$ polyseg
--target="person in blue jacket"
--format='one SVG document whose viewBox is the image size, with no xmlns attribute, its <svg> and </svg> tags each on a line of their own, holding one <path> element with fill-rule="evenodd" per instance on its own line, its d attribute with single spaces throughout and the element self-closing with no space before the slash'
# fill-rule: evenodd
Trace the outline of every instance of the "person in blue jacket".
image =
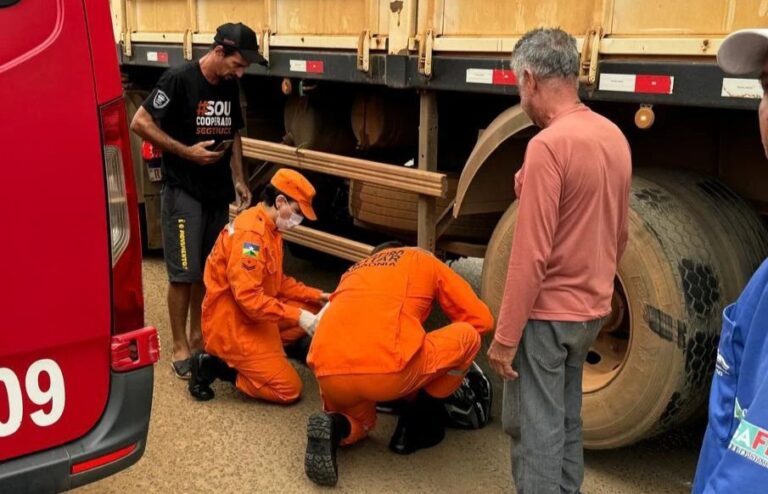
<svg viewBox="0 0 768 494">
<path fill-rule="evenodd" d="M 768 259 L 753 276 L 736 302 L 724 309 L 723 324 L 709 403 L 709 419 L 693 485 L 693 494 L 768 493 Z M 754 29 L 734 32 L 725 39 L 718 52 L 718 64 L 727 74 L 752 76 L 759 75 L 763 93 L 759 109 L 759 120 L 762 143 L 768 158 L 768 29 Z"/>
</svg>

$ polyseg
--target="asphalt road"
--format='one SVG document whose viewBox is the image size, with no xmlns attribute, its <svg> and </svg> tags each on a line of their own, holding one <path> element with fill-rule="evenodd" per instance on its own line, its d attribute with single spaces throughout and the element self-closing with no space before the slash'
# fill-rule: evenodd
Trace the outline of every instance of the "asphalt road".
<svg viewBox="0 0 768 494">
<path fill-rule="evenodd" d="M 171 336 L 166 307 L 166 278 L 162 259 L 155 257 L 144 261 L 144 282 L 147 322 L 158 327 L 164 352 L 155 370 L 154 401 L 147 450 L 139 463 L 117 475 L 77 490 L 81 493 L 224 493 L 261 492 L 298 493 L 328 491 L 312 484 L 303 473 L 306 419 L 321 406 L 316 383 L 310 372 L 297 364 L 305 385 L 303 399 L 290 407 L 282 407 L 252 400 L 241 395 L 229 384 L 215 383 L 216 399 L 203 403 L 195 402 L 186 391 L 186 383 L 175 378 L 170 367 Z M 467 493 L 474 492 L 491 493 L 512 492 L 509 445 L 498 418 L 481 431 L 449 430 L 446 438 L 439 446 L 403 457 L 389 453 L 387 445 L 395 424 L 395 417 L 380 414 L 378 426 L 367 440 L 339 452 L 339 492 L 362 493 Z M 701 428 L 655 439 L 621 450 L 585 452 L 586 469 L 583 490 L 585 494 L 612 493 L 689 493 L 700 444 Z M 302 260 L 286 259 L 286 271 L 309 284 L 328 290 L 334 288 L 344 266 L 316 266 Z M 477 287 L 480 264 L 478 260 L 464 260 L 453 265 Z"/>
</svg>

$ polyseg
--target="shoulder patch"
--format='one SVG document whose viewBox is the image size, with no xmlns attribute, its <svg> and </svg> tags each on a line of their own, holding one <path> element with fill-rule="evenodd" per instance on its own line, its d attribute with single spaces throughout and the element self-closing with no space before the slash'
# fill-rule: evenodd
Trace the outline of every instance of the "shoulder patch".
<svg viewBox="0 0 768 494">
<path fill-rule="evenodd" d="M 157 109 L 161 109 L 165 107 L 170 103 L 170 99 L 164 91 L 158 89 L 153 100 L 153 106 Z"/>
<path fill-rule="evenodd" d="M 248 242 L 244 242 L 242 248 L 242 256 L 245 257 L 258 258 L 261 248 L 259 245 L 252 243 Z"/>
</svg>

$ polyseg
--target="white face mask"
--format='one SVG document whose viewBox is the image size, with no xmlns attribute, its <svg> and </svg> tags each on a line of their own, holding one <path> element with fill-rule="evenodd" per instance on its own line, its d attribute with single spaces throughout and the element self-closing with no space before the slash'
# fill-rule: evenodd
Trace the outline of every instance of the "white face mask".
<svg viewBox="0 0 768 494">
<path fill-rule="evenodd" d="M 278 230 L 282 231 L 286 231 L 290 230 L 299 225 L 303 221 L 303 217 L 293 212 L 290 217 L 286 219 L 278 217 L 275 222 Z"/>
</svg>

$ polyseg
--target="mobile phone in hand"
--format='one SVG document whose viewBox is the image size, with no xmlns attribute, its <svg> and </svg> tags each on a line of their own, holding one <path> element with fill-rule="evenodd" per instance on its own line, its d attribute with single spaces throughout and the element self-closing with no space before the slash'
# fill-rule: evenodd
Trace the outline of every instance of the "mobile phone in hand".
<svg viewBox="0 0 768 494">
<path fill-rule="evenodd" d="M 227 150 L 231 147 L 233 143 L 233 139 L 228 139 L 226 140 L 221 141 L 211 150 L 214 152 L 222 152 Z"/>
</svg>

